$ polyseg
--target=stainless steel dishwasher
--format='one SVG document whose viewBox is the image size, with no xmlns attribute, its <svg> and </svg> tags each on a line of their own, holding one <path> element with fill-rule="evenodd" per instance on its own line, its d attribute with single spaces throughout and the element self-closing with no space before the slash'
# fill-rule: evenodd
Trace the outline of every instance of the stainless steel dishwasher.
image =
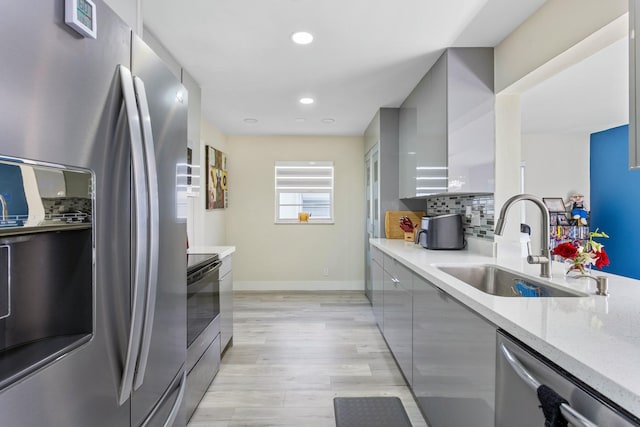
<svg viewBox="0 0 640 427">
<path fill-rule="evenodd" d="M 546 425 L 537 395 L 537 388 L 543 384 L 551 388 L 569 403 L 560 406 L 560 411 L 571 427 L 619 427 L 640 426 L 640 420 L 617 406 L 610 401 L 551 362 L 502 331 L 498 331 L 497 346 L 496 397 L 496 427 L 540 427 Z"/>
</svg>

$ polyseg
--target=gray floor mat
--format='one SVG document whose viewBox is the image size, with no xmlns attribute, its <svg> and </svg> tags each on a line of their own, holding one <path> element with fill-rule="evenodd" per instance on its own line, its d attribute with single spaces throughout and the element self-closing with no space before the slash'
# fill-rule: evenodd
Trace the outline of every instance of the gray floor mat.
<svg viewBox="0 0 640 427">
<path fill-rule="evenodd" d="M 335 397 L 334 404 L 336 427 L 413 427 L 401 401 L 398 397 Z"/>
</svg>

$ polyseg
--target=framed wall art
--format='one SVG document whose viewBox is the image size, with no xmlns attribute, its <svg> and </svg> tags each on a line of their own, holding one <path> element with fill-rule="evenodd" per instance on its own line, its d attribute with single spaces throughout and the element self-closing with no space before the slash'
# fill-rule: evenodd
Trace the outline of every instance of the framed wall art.
<svg viewBox="0 0 640 427">
<path fill-rule="evenodd" d="M 228 207 L 228 187 L 227 164 L 227 158 L 226 154 L 210 146 L 206 146 L 206 186 L 207 190 L 206 195 L 206 209 L 222 209 Z"/>
</svg>

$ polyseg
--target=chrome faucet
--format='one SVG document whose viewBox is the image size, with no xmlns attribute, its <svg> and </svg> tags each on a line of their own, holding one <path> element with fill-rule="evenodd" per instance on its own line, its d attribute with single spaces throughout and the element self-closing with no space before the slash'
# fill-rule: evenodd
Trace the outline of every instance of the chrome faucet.
<svg viewBox="0 0 640 427">
<path fill-rule="evenodd" d="M 2 221 L 7 221 L 8 217 L 8 211 L 7 204 L 6 200 L 2 194 L 0 194 L 0 203 L 2 206 Z"/>
<path fill-rule="evenodd" d="M 541 268 L 540 276 L 546 278 L 551 278 L 551 269 L 550 238 L 550 232 L 549 228 L 550 218 L 549 212 L 542 200 L 535 196 L 527 194 L 519 194 L 512 197 L 506 201 L 501 210 L 496 225 L 494 234 L 498 235 L 502 235 L 504 230 L 505 225 L 506 215 L 511 206 L 518 201 L 525 200 L 531 201 L 539 207 L 541 212 L 542 242 L 541 256 L 532 256 L 530 250 L 526 261 L 530 264 L 540 264 Z"/>
</svg>

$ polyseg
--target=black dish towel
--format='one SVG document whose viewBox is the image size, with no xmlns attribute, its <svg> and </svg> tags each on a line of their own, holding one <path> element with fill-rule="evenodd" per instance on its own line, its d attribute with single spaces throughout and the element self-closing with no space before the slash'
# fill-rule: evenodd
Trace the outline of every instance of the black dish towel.
<svg viewBox="0 0 640 427">
<path fill-rule="evenodd" d="M 569 403 L 551 388 L 545 385 L 538 386 L 537 392 L 538 398 L 541 404 L 540 407 L 544 413 L 545 421 L 545 427 L 567 427 L 568 423 L 561 413 L 560 410 L 560 404 Z"/>
</svg>

